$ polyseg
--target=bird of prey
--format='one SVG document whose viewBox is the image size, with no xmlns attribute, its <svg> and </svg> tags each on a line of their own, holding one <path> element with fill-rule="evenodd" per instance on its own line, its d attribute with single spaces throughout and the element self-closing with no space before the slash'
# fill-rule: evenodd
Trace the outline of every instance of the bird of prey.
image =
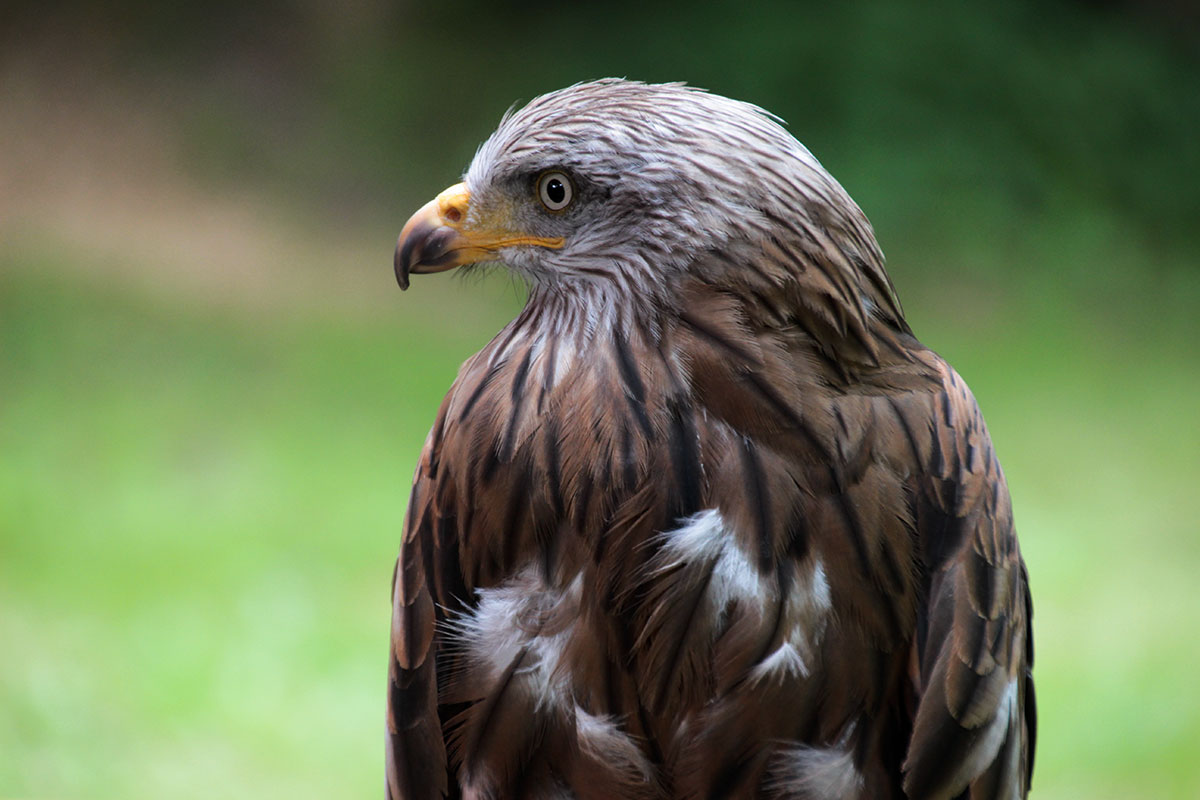
<svg viewBox="0 0 1200 800">
<path fill-rule="evenodd" d="M 397 280 L 481 262 L 501 262 L 530 287 L 524 311 L 463 366 L 438 412 L 417 467 L 394 579 L 387 726 L 387 794 L 392 800 L 474 799 L 867 798 L 1021 798 L 1029 788 L 1035 737 L 1031 603 L 1006 484 L 977 403 L 960 375 L 914 337 L 903 315 L 870 224 L 846 192 L 778 120 L 755 106 L 678 84 L 654 85 L 612 79 L 579 84 L 535 99 L 505 116 L 459 182 L 418 211 L 402 229 L 394 259 Z"/>
</svg>

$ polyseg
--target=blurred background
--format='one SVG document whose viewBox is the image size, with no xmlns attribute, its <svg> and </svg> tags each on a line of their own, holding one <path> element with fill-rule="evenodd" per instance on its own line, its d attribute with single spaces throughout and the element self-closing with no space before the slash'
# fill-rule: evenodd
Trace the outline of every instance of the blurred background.
<svg viewBox="0 0 1200 800">
<path fill-rule="evenodd" d="M 394 238 L 408 214 L 456 179 L 509 105 L 579 80 L 603 76 L 686 81 L 772 109 L 849 190 L 872 219 L 915 331 L 961 370 L 982 404 L 1009 478 L 1034 591 L 1040 730 L 1033 796 L 1044 798 L 1194 798 L 1200 795 L 1200 545 L 1196 508 L 1200 447 L 1200 13 L 1186 0 L 708 4 L 388 3 L 381 0 L 52 3 L 8 0 L 0 11 L 0 798 L 303 798 L 380 797 L 390 580 L 414 461 L 456 367 L 520 308 L 522 291 L 503 275 L 475 282 L 427 277 L 402 296 L 391 273 Z"/>
</svg>

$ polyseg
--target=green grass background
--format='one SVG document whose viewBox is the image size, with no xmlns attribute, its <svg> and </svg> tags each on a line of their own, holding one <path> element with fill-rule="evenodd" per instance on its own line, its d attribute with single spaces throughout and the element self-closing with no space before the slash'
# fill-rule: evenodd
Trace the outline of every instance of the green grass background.
<svg viewBox="0 0 1200 800">
<path fill-rule="evenodd" d="M 944 3 L 935 17 L 862 1 L 783 29 L 778 3 L 731 17 L 728 5 L 701 6 L 685 16 L 615 4 L 602 16 L 538 5 L 524 18 L 469 4 L 470 25 L 439 9 L 385 11 L 363 2 L 341 23 L 287 2 L 228 12 L 220 25 L 127 2 L 117 22 L 71 3 L 57 18 L 20 3 L 3 32 L 28 43 L 0 58 L 0 196 L 0 798 L 374 797 L 380 795 L 390 578 L 414 462 L 439 401 L 462 360 L 485 342 L 521 304 L 509 281 L 427 277 L 402 296 L 390 276 L 391 243 L 406 214 L 452 180 L 509 101 L 599 73 L 693 80 L 779 110 L 872 216 L 915 331 L 959 368 L 981 401 L 1011 486 L 1021 541 L 1033 583 L 1040 729 L 1035 798 L 1192 798 L 1200 795 L 1200 539 L 1195 511 L 1200 465 L 1200 271 L 1197 265 L 1196 39 L 1173 19 L 1069 4 L 1006 4 L 984 13 Z M 592 24 L 610 43 L 572 52 L 560 34 Z M 55 171 L 67 151 L 96 172 Z M 943 47 L 963 63 L 949 71 L 929 53 Z M 125 136 L 135 143 L 113 157 L 104 142 Z M 50 112 L 87 127 L 46 125 Z M 682 39 L 655 37 L 672 19 Z"/>
</svg>

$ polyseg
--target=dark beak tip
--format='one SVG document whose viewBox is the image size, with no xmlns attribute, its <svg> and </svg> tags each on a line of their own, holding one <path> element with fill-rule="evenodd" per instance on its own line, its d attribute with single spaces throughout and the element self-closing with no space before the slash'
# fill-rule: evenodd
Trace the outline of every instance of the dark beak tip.
<svg viewBox="0 0 1200 800">
<path fill-rule="evenodd" d="M 394 271 L 396 279 L 400 289 L 404 291 L 408 289 L 410 285 L 409 275 L 410 269 L 409 259 L 411 246 L 407 246 L 402 236 L 397 240 L 397 244 L 394 256 Z"/>
<path fill-rule="evenodd" d="M 398 285 L 403 291 L 409 287 L 410 275 L 428 272 L 439 272 L 454 265 L 455 251 L 451 248 L 456 233 L 448 227 L 434 224 L 423 223 L 403 232 L 398 239 L 394 259 L 394 270 Z"/>
</svg>

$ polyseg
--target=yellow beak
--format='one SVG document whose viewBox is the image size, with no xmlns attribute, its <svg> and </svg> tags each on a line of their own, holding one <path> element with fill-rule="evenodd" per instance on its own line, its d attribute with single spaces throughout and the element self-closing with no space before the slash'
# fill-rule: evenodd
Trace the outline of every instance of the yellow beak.
<svg viewBox="0 0 1200 800">
<path fill-rule="evenodd" d="M 501 248 L 526 245 L 561 249 L 565 241 L 560 237 L 535 237 L 484 227 L 475 227 L 468 223 L 470 195 L 465 183 L 459 183 L 445 190 L 415 213 L 404 226 L 398 238 L 394 261 L 396 279 L 402 290 L 409 288 L 409 275 L 446 271 L 454 267 L 489 259 Z"/>
</svg>

